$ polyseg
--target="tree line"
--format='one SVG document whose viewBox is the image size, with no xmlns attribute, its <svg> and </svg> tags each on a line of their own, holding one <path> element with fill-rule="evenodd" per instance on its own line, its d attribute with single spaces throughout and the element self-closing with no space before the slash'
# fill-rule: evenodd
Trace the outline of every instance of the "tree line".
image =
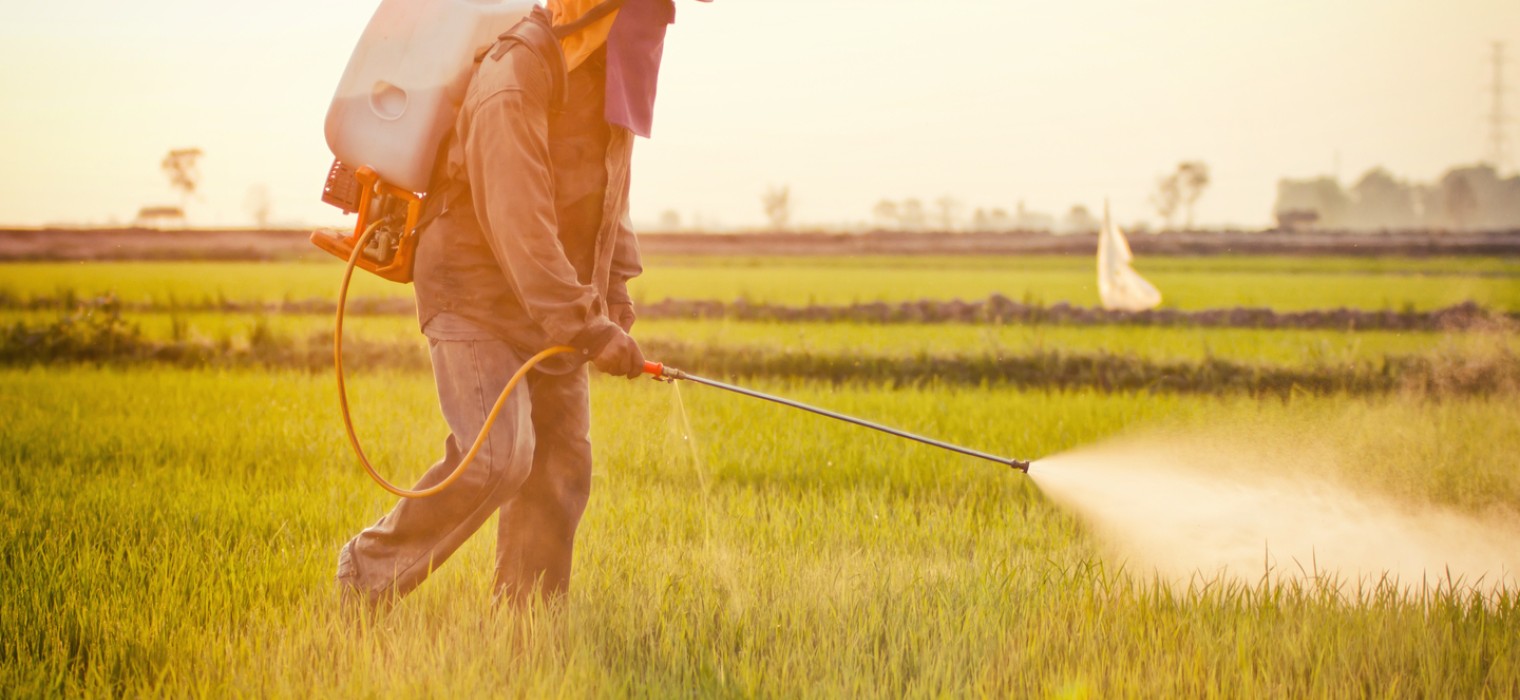
<svg viewBox="0 0 1520 700">
<path fill-rule="evenodd" d="M 1352 231 L 1413 230 L 1485 231 L 1520 229 L 1520 174 L 1503 179 L 1492 165 L 1478 165 L 1450 169 L 1434 183 L 1422 183 L 1402 180 L 1381 166 L 1370 170 L 1347 189 L 1337 178 L 1329 176 L 1305 179 L 1284 179 L 1279 182 L 1274 212 L 1281 230 L 1314 229 Z"/>
</svg>

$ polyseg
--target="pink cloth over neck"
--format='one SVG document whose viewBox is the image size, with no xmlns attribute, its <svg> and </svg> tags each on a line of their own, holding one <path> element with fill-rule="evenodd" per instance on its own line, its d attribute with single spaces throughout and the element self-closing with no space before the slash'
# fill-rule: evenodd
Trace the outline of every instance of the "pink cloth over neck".
<svg viewBox="0 0 1520 700">
<path fill-rule="evenodd" d="M 608 123 L 626 128 L 636 135 L 647 138 L 651 135 L 659 71 L 667 27 L 675 21 L 675 8 L 672 0 L 627 0 L 619 12 L 607 40 L 607 56 L 605 116 Z"/>
</svg>

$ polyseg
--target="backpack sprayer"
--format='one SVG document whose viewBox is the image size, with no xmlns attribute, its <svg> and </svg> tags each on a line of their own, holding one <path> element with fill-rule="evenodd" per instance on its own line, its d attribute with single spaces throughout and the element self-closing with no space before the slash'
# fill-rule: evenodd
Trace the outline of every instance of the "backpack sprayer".
<svg viewBox="0 0 1520 700">
<path fill-rule="evenodd" d="M 316 231 L 310 237 L 317 247 L 347 261 L 340 286 L 335 322 L 334 361 L 341 414 L 349 441 L 366 472 L 386 490 L 400 497 L 419 498 L 433 495 L 451 486 L 473 462 L 505 403 L 522 379 L 546 358 L 576 350 L 566 345 L 545 349 L 523 363 L 504 388 L 468 452 L 447 479 L 431 487 L 412 491 L 387 482 L 369 461 L 355 433 L 347 398 L 343 364 L 343 324 L 352 273 L 357 267 L 396 283 L 411 283 L 419 233 L 426 225 L 426 194 L 438 150 L 455 119 L 469 81 L 477 50 L 489 45 L 536 6 L 534 0 L 383 0 L 362 36 L 339 85 L 326 122 L 327 141 L 337 159 L 329 171 L 322 199 L 359 218 L 351 234 Z M 687 381 L 794 408 L 1028 472 L 1029 462 L 997 456 L 910 433 L 871 422 L 695 375 L 651 361 L 642 370 L 658 381 Z"/>
</svg>

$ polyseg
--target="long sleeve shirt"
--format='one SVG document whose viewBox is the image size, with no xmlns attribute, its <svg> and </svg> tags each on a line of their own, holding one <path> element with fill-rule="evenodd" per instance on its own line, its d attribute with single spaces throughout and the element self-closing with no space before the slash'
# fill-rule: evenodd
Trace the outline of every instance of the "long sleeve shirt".
<svg viewBox="0 0 1520 700">
<path fill-rule="evenodd" d="M 605 61 L 596 55 L 569 74 L 563 106 L 554 104 L 552 67 L 521 44 L 483 60 L 466 94 L 452 138 L 445 144 L 445 161 L 436 188 L 447 192 L 448 207 L 421 236 L 414 275 L 420 324 L 445 311 L 460 316 L 529 354 L 553 345 L 569 344 L 593 355 L 619 331 L 607 317 L 607 305 L 628 302 L 627 281 L 641 272 L 636 239 L 626 219 L 632 136 L 625 128 L 610 126 L 604 118 Z"/>
</svg>

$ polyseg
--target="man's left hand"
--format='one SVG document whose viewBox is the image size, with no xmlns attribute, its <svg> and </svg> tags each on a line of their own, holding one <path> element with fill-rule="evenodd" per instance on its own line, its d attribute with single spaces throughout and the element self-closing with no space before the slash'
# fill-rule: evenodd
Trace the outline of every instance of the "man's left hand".
<svg viewBox="0 0 1520 700">
<path fill-rule="evenodd" d="M 636 315 L 632 303 L 616 303 L 610 305 L 608 309 L 609 318 L 616 324 L 626 333 L 630 332 L 636 320 Z"/>
</svg>

